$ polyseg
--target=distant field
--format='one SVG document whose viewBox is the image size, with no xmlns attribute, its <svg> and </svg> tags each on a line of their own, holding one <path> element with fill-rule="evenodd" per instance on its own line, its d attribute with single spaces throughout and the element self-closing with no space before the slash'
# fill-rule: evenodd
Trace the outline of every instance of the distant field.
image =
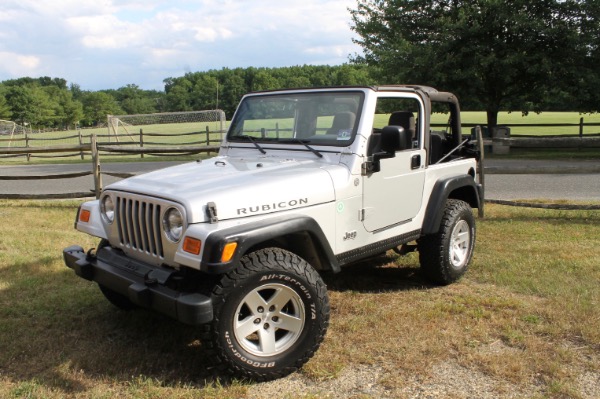
<svg viewBox="0 0 600 399">
<path fill-rule="evenodd" d="M 210 134 L 211 145 L 218 145 L 223 136 L 218 130 L 219 126 L 217 122 L 201 123 L 190 123 L 159 124 L 139 126 L 130 126 L 125 129 L 121 128 L 119 136 L 111 135 L 107 127 L 66 131 L 31 133 L 27 142 L 24 134 L 12 136 L 0 135 L 0 148 L 15 147 L 37 147 L 63 145 L 74 145 L 90 143 L 91 135 L 96 135 L 98 143 L 109 145 L 126 145 L 138 146 L 140 142 L 140 130 L 142 130 L 144 147 L 172 145 L 177 146 L 199 146 L 206 145 L 206 132 L 208 127 Z M 77 153 L 61 154 L 45 154 L 32 155 L 30 162 L 39 163 L 66 162 L 76 162 L 82 159 Z M 106 161 L 122 160 L 124 161 L 131 160 L 140 161 L 141 155 L 127 155 L 111 153 L 112 154 L 103 154 L 102 159 Z M 24 156 L 0 158 L 0 163 L 18 163 L 27 162 Z M 159 156 L 145 155 L 144 160 L 154 159 L 167 160 L 173 158 L 168 156 Z M 86 154 L 85 159 L 89 162 L 90 156 Z M 182 156 L 178 154 L 177 159 L 182 160 Z M 74 156 L 64 157 L 70 154 Z M 81 131 L 81 141 L 79 136 Z"/>
<path fill-rule="evenodd" d="M 206 123 L 188 123 L 160 124 L 140 126 L 128 126 L 118 138 L 109 134 L 108 127 L 67 131 L 33 133 L 29 135 L 28 145 L 32 147 L 75 144 L 80 144 L 79 132 L 83 143 L 89 143 L 91 135 L 96 134 L 99 142 L 108 144 L 139 145 L 140 129 L 144 134 L 143 139 L 145 148 L 155 145 L 175 145 L 180 146 L 191 145 L 198 146 L 206 143 L 206 128 L 210 128 L 211 134 L 210 139 L 215 141 L 212 145 L 218 144 L 221 138 L 221 133 L 217 133 L 219 126 L 216 122 Z M 531 113 L 525 116 L 518 112 L 501 112 L 498 119 L 500 125 L 525 124 L 545 124 L 568 123 L 577 126 L 559 127 L 511 127 L 511 135 L 563 135 L 568 134 L 575 135 L 579 134 L 579 121 L 582 116 L 585 123 L 600 123 L 600 114 L 591 114 L 582 115 L 576 112 L 546 112 L 539 114 Z M 54 156 L 60 154 L 52 154 L 48 156 L 38 155 L 31 158 L 30 162 L 41 163 L 64 162 L 77 162 L 82 160 L 77 154 L 68 158 Z M 25 147 L 26 143 L 24 135 L 15 135 L 11 138 L 7 135 L 0 135 L 0 148 L 15 147 Z M 461 112 L 462 122 L 466 124 L 486 124 L 486 112 Z M 119 160 L 141 160 L 140 155 L 121 155 L 110 154 L 102 156 L 105 161 Z M 445 124 L 448 120 L 448 114 L 435 113 L 432 117 L 432 124 Z M 16 158 L 0 157 L 0 163 L 10 164 L 27 162 L 23 156 Z M 584 135 L 600 134 L 600 126 L 584 127 Z M 463 133 L 468 133 L 470 128 L 463 128 Z M 146 155 L 145 160 L 153 159 L 151 155 Z M 388 120 L 387 114 L 379 117 Z M 160 159 L 164 160 L 169 159 L 161 155 Z M 157 137 L 152 134 L 166 135 Z M 597 156 L 595 151 L 592 156 Z M 577 157 L 583 155 L 578 153 Z"/>
<path fill-rule="evenodd" d="M 525 117 L 519 112 L 501 112 L 498 116 L 498 125 L 524 124 L 557 124 L 562 123 L 579 124 L 581 116 L 584 118 L 584 123 L 600 123 L 600 114 L 587 114 L 583 115 L 576 112 L 544 112 L 540 114 L 530 113 Z M 573 134 L 579 134 L 579 126 L 571 127 L 511 127 L 511 135 L 550 135 Z M 461 113 L 461 119 L 462 123 L 474 123 L 483 124 L 487 123 L 487 117 L 485 112 L 477 112 L 469 111 Z M 447 123 L 447 115 L 441 114 L 433 114 L 433 123 Z M 600 126 L 592 126 L 584 128 L 583 134 L 589 134 L 600 133 Z"/>
<path fill-rule="evenodd" d="M 111 135 L 107 127 L 76 130 L 45 132 L 38 133 L 34 130 L 29 136 L 29 146 L 42 146 L 62 144 L 79 144 L 79 133 L 81 133 L 84 143 L 89 143 L 90 137 L 95 134 L 98 138 L 98 142 L 125 142 L 138 143 L 141 129 L 143 132 L 145 142 L 157 142 L 174 144 L 191 142 L 205 140 L 207 127 L 212 132 L 218 131 L 218 123 L 184 123 L 158 124 L 138 126 L 129 126 L 125 128 L 120 127 L 119 136 Z M 14 136 L 4 135 L 0 135 L 0 147 L 20 147 L 25 146 L 25 134 L 15 134 Z M 168 136 L 152 137 L 153 134 L 164 134 Z M 197 134 L 189 135 L 196 132 Z"/>
<path fill-rule="evenodd" d="M 216 131 L 219 126 L 215 123 L 176 123 L 172 124 L 160 124 L 140 126 L 130 126 L 123 130 L 118 138 L 120 142 L 139 142 L 140 129 L 146 134 L 172 134 L 172 137 L 155 137 L 145 136 L 144 141 L 176 144 L 204 140 L 207 127 L 212 131 Z M 560 123 L 579 124 L 580 118 L 584 117 L 584 123 L 600 123 L 600 114 L 590 114 L 582 115 L 576 112 L 546 112 L 539 114 L 531 113 L 525 116 L 517 112 L 500 112 L 498 119 L 499 125 L 526 124 L 555 124 Z M 59 144 L 79 144 L 78 137 L 80 131 L 76 130 L 39 133 L 33 132 L 30 136 L 30 146 L 36 146 Z M 570 127 L 511 127 L 511 135 L 542 135 L 579 134 L 579 126 Z M 118 141 L 114 136 L 108 137 L 110 131 L 105 127 L 80 130 L 85 142 L 89 142 L 89 137 L 93 134 L 99 135 L 99 141 L 108 141 L 113 142 Z M 460 113 L 462 122 L 468 124 L 485 124 L 487 121 L 486 112 L 480 112 L 468 111 Z M 7 135 L 0 135 L 0 147 L 14 147 L 25 146 L 25 135 L 15 135 L 11 138 Z M 435 113 L 432 117 L 432 123 L 443 124 L 447 122 L 448 114 Z M 600 133 L 600 126 L 584 127 L 584 134 L 591 134 Z M 179 136 L 179 135 L 197 132 L 198 135 Z"/>
</svg>

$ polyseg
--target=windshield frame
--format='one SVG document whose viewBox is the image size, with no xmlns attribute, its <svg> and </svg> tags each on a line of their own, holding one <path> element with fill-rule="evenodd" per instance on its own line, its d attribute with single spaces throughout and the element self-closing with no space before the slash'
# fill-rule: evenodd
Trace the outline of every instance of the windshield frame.
<svg viewBox="0 0 600 399">
<path fill-rule="evenodd" d="M 248 136 L 252 136 L 252 141 L 263 144 L 341 147 L 348 147 L 355 141 L 365 100 L 365 91 L 358 88 L 336 90 L 285 91 L 251 94 L 243 97 L 230 124 L 226 137 L 227 141 L 234 143 L 249 143 Z M 244 126 L 257 125 L 249 129 Z"/>
</svg>

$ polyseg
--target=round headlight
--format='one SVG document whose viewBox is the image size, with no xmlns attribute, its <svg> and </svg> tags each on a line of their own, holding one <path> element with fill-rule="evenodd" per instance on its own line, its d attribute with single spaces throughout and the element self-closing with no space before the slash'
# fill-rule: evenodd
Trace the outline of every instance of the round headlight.
<svg viewBox="0 0 600 399">
<path fill-rule="evenodd" d="M 112 199 L 109 195 L 107 195 L 101 199 L 101 213 L 104 220 L 109 224 L 113 222 L 115 217 L 115 208 L 114 203 Z"/>
<path fill-rule="evenodd" d="M 174 208 L 169 208 L 165 213 L 163 220 L 163 225 L 165 233 L 168 239 L 174 242 L 178 242 L 181 238 L 183 233 L 183 217 L 181 213 L 178 209 Z"/>
</svg>

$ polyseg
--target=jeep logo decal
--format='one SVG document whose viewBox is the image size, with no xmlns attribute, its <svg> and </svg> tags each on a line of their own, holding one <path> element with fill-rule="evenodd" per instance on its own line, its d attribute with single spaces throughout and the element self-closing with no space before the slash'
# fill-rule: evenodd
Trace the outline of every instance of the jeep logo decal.
<svg viewBox="0 0 600 399">
<path fill-rule="evenodd" d="M 288 208 L 292 208 L 300 205 L 304 205 L 308 204 L 308 198 L 300 198 L 302 199 L 295 200 L 283 201 L 276 203 L 253 206 L 242 208 L 237 208 L 237 215 L 246 215 L 254 213 L 263 212 L 274 211 Z"/>
</svg>

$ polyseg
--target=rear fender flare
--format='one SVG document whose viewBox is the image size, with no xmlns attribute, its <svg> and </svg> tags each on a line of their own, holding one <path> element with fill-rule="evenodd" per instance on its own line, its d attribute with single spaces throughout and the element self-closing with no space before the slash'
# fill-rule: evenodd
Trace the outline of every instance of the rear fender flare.
<svg viewBox="0 0 600 399">
<path fill-rule="evenodd" d="M 468 174 L 448 178 L 437 181 L 431 193 L 425 214 L 422 230 L 422 235 L 432 234 L 436 233 L 439 229 L 443 215 L 446 200 L 450 198 L 462 200 L 466 202 L 473 208 L 479 208 L 482 191 L 481 185 L 477 184 L 472 176 Z"/>
</svg>

